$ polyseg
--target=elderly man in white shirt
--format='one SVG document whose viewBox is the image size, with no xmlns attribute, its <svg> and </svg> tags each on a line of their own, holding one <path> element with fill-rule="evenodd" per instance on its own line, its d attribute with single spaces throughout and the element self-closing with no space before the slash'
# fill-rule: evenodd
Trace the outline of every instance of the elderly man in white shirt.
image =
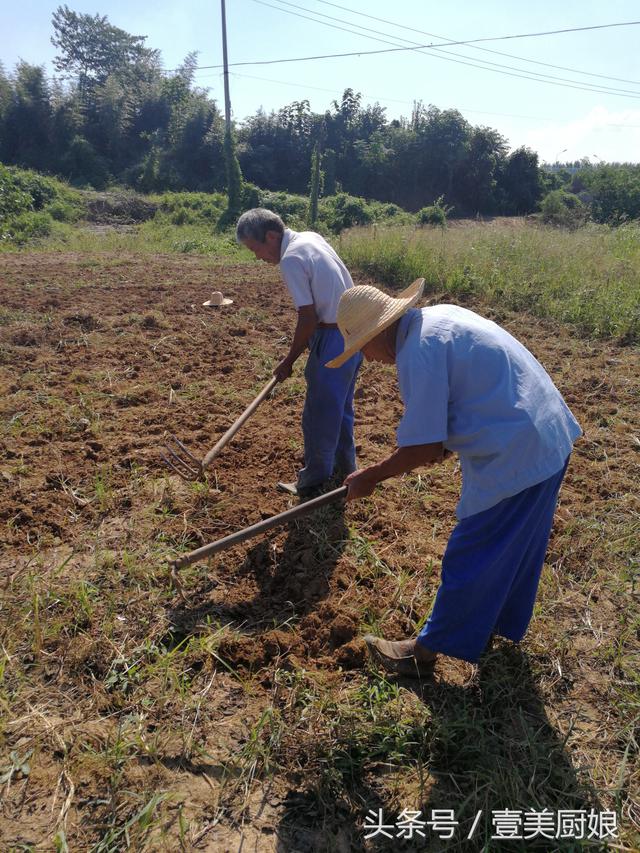
<svg viewBox="0 0 640 853">
<path fill-rule="evenodd" d="M 455 305 L 440 305 L 419 309 L 413 307 L 421 296 L 424 280 L 420 279 L 395 298 L 369 286 L 354 287 L 342 296 L 337 320 L 345 338 L 345 352 L 327 366 L 337 367 L 360 350 L 366 359 L 395 365 L 405 412 L 397 430 L 397 448 L 387 458 L 347 477 L 348 500 L 369 496 L 380 481 L 441 460 L 449 453 L 457 453 L 461 464 L 462 490 L 456 513 L 459 521 L 451 534 L 442 562 L 441 583 L 429 618 L 417 638 L 392 642 L 370 635 L 364 637 L 375 660 L 387 671 L 413 676 L 428 675 L 439 652 L 475 663 L 494 633 L 519 643 L 531 619 L 558 494 L 574 442 L 582 431 L 548 374 L 534 356 L 506 330 L 473 312 Z"/>
<path fill-rule="evenodd" d="M 343 350 L 344 341 L 336 322 L 337 309 L 342 294 L 354 285 L 348 270 L 335 251 L 322 236 L 314 232 L 298 232 L 285 227 L 280 217 L 268 209 L 256 208 L 243 213 L 237 224 L 235 237 L 259 259 L 279 266 L 282 277 L 290 293 L 297 312 L 297 323 L 289 351 L 273 372 L 281 382 L 291 375 L 294 363 L 308 346 L 309 350 L 305 371 L 307 390 L 302 420 L 304 440 L 304 467 L 299 471 L 296 483 L 278 483 L 281 489 L 305 499 L 324 490 L 333 476 L 344 477 L 356 469 L 355 457 L 353 397 L 357 373 L 363 357 L 357 352 L 336 371 L 326 368 L 325 363 Z"/>
</svg>

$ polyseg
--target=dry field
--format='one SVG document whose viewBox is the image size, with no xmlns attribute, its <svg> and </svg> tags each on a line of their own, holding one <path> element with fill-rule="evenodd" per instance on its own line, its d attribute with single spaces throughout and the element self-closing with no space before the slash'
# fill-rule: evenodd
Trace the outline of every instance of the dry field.
<svg viewBox="0 0 640 853">
<path fill-rule="evenodd" d="M 197 257 L 21 253 L 0 255 L 0 850 L 142 851 L 559 850 L 637 849 L 640 842 L 638 544 L 640 540 L 640 375 L 637 349 L 580 338 L 567 327 L 467 302 L 505 325 L 543 361 L 583 426 L 563 490 L 534 620 L 522 647 L 500 642 L 478 667 L 444 659 L 428 684 L 387 681 L 368 668 L 360 636 L 369 630 L 399 637 L 415 631 L 429 610 L 460 484 L 455 462 L 383 485 L 369 500 L 319 514 L 183 571 L 187 605 L 167 584 L 167 560 L 178 551 L 195 548 L 288 507 L 273 484 L 296 473 L 301 451 L 299 420 L 304 390 L 300 369 L 258 411 L 220 458 L 208 485 L 186 483 L 163 469 L 159 455 L 166 428 L 202 453 L 211 446 L 267 380 L 294 325 L 290 301 L 274 270 L 255 264 L 225 264 Z M 492 810 L 615 810 L 619 823 L 617 840 L 493 840 Z M 401 411 L 393 371 L 365 365 L 357 393 L 357 440 L 362 463 L 374 462 L 391 447 Z M 445 841 L 432 826 L 422 837 L 367 838 L 363 824 L 370 808 L 394 822 L 402 810 L 453 809 L 458 824 L 453 838 Z M 199 304 L 218 288 L 236 300 L 229 310 L 207 313 Z"/>
</svg>

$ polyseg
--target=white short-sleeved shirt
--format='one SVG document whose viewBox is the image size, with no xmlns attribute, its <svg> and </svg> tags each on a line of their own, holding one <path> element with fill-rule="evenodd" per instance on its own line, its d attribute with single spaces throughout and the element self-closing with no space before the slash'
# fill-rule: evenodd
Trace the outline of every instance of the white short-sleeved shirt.
<svg viewBox="0 0 640 853">
<path fill-rule="evenodd" d="M 412 309 L 400 320 L 396 340 L 396 361 L 399 387 L 406 410 L 397 430 L 397 442 L 400 447 L 439 442 L 459 455 L 462 473 L 462 492 L 456 512 L 460 519 L 488 509 L 504 499 L 545 480 L 562 468 L 581 429 L 544 368 L 526 348 L 501 327 L 469 310 L 454 305 L 440 305 L 421 309 Z"/>
<path fill-rule="evenodd" d="M 322 236 L 314 232 L 298 232 L 285 228 L 281 246 L 280 268 L 283 279 L 292 297 L 296 309 L 306 305 L 314 304 L 318 321 L 324 323 L 336 323 L 338 303 L 343 292 L 354 285 L 348 270 L 335 251 Z"/>
</svg>

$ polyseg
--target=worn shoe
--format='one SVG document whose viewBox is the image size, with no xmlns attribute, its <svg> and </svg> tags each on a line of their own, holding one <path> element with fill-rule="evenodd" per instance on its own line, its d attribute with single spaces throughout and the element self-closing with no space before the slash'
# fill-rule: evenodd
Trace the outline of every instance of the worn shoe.
<svg viewBox="0 0 640 853">
<path fill-rule="evenodd" d="M 295 483 L 277 482 L 277 489 L 291 495 L 297 497 L 302 501 L 308 500 L 321 495 L 324 491 L 324 484 L 316 486 L 304 487 L 300 487 Z"/>
<path fill-rule="evenodd" d="M 373 661 L 388 673 L 415 678 L 430 678 L 433 674 L 436 658 L 435 653 L 432 659 L 426 660 L 418 660 L 414 654 L 416 640 L 408 640 L 392 642 L 370 634 L 363 637 Z"/>
<path fill-rule="evenodd" d="M 297 497 L 299 493 L 298 492 L 297 483 L 277 482 L 277 488 L 278 490 L 289 494 Z"/>
</svg>

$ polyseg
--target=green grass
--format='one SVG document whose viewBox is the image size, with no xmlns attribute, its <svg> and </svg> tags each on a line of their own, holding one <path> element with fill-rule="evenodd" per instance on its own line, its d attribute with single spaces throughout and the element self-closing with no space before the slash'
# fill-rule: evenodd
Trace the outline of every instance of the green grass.
<svg viewBox="0 0 640 853">
<path fill-rule="evenodd" d="M 594 225 L 570 232 L 528 224 L 516 224 L 510 227 L 477 223 L 441 229 L 353 229 L 338 241 L 338 251 L 349 266 L 374 278 L 383 285 L 399 290 L 418 277 L 426 278 L 426 291 L 456 301 L 479 296 L 497 307 L 528 311 L 535 315 L 574 324 L 580 332 L 597 337 L 615 337 L 630 343 L 640 341 L 640 225 L 633 223 L 616 228 Z"/>
<path fill-rule="evenodd" d="M 178 225 L 166 222 L 152 221 L 124 227 L 94 227 L 86 225 L 74 226 L 63 223 L 55 223 L 49 237 L 29 244 L 28 251 L 69 251 L 88 254 L 99 252 L 156 254 L 167 253 L 204 255 L 218 259 L 227 258 L 242 261 L 249 261 L 254 257 L 245 249 L 237 244 L 232 233 L 218 234 L 210 224 Z M 15 246 L 0 243 L 0 251 L 15 251 Z"/>
</svg>

